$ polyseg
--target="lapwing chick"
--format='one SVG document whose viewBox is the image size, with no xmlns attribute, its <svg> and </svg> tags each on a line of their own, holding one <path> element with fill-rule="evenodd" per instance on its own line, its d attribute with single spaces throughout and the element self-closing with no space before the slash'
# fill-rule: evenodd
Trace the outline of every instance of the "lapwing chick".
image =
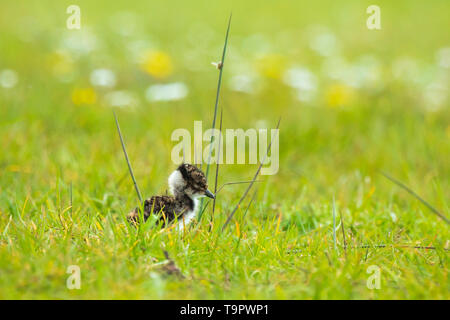
<svg viewBox="0 0 450 320">
<path fill-rule="evenodd" d="M 214 199 L 214 194 L 209 191 L 206 178 L 203 172 L 192 164 L 181 164 L 168 178 L 169 189 L 173 196 L 164 195 L 160 196 L 154 196 L 144 201 L 143 209 L 144 211 L 143 215 L 145 222 L 151 214 L 159 215 L 164 227 L 170 224 L 177 219 L 176 229 L 183 230 L 196 216 L 198 212 L 200 204 L 198 199 L 205 196 Z M 138 207 L 128 214 L 128 221 L 135 224 L 139 222 L 139 214 L 140 208 Z"/>
</svg>

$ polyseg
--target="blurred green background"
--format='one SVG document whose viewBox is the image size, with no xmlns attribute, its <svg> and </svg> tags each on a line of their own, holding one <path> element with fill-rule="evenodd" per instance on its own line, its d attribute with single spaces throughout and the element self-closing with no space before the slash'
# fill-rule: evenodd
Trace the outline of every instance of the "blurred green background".
<svg viewBox="0 0 450 320">
<path fill-rule="evenodd" d="M 449 115 L 449 22 L 446 13 L 447 1 L 436 1 L 431 5 L 418 1 L 380 2 L 382 30 L 368 30 L 366 25 L 368 1 L 351 1 L 346 3 L 285 1 L 278 4 L 261 5 L 256 2 L 218 4 L 174 2 L 170 5 L 159 2 L 78 2 L 81 9 L 81 30 L 68 30 L 66 26 L 68 1 L 19 1 L 2 4 L 0 53 L 3 76 L 1 119 L 3 153 L 1 159 L 3 169 L 2 187 L 15 193 L 36 184 L 26 182 L 64 167 L 64 172 L 89 189 L 90 175 L 105 183 L 125 170 L 117 142 L 111 109 L 120 106 L 119 115 L 137 175 L 161 181 L 170 166 L 171 134 L 175 128 L 193 129 L 193 119 L 211 123 L 218 73 L 210 63 L 220 59 L 228 15 L 234 13 L 220 106 L 224 108 L 224 128 L 275 127 L 277 117 L 282 116 L 280 179 L 290 177 L 294 170 L 299 179 L 291 179 L 281 186 L 291 187 L 304 178 L 320 186 L 356 170 L 367 172 L 383 168 L 404 178 L 410 173 L 416 182 L 441 176 L 444 190 L 448 191 Z M 152 85 L 178 83 L 167 89 L 166 97 L 151 97 Z M 152 191 L 160 185 L 141 178 L 146 190 Z M 231 165 L 224 169 L 242 176 L 241 166 Z M 23 170 L 28 172 L 26 176 L 8 173 Z"/>
<path fill-rule="evenodd" d="M 377 236 L 392 236 L 390 229 L 408 230 L 404 239 L 445 244 L 449 235 L 447 227 L 416 201 L 377 173 L 382 170 L 400 179 L 447 215 L 450 190 L 450 95 L 450 39 L 449 2 L 445 0 L 425 1 L 269 1 L 229 1 L 220 3 L 208 1 L 21 1 L 2 1 L 0 9 L 0 209 L 3 234 L 0 268 L 6 268 L 12 249 L 5 230 L 10 217 L 32 218 L 40 215 L 44 207 L 63 207 L 69 203 L 68 187 L 72 183 L 75 208 L 84 214 L 122 216 L 135 205 L 135 193 L 129 179 L 113 120 L 112 109 L 117 112 L 138 182 L 145 196 L 166 191 L 166 176 L 174 167 L 169 155 L 174 144 L 169 138 L 175 128 L 193 129 L 193 120 L 204 120 L 204 128 L 212 122 L 218 72 L 211 63 L 220 60 L 228 16 L 233 13 L 230 36 L 219 106 L 224 109 L 224 128 L 273 128 L 281 115 L 280 148 L 280 169 L 277 175 L 264 178 L 259 198 L 265 209 L 249 214 L 256 220 L 282 212 L 284 227 L 295 225 L 305 212 L 304 205 L 329 205 L 334 194 L 350 225 L 377 220 L 386 228 L 374 231 Z M 220 172 L 220 182 L 247 180 L 253 176 L 256 165 L 223 165 Z M 368 30 L 366 8 L 373 3 L 381 7 L 381 30 Z M 66 9 L 71 3 L 81 7 L 81 30 L 68 30 Z M 225 212 L 235 204 L 245 187 L 227 188 L 220 201 Z M 12 293 L 4 293 L 5 298 L 17 295 L 13 274 L 8 281 Z M 16 264 L 21 265 L 28 249 L 17 249 Z M 318 223 L 328 223 L 331 217 L 321 213 L 316 216 Z M 29 207 L 20 214 L 26 200 Z"/>
</svg>

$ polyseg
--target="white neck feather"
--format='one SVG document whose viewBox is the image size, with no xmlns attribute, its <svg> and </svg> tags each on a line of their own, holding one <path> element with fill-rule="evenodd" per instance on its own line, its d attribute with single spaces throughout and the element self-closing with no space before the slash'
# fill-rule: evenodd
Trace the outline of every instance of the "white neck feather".
<svg viewBox="0 0 450 320">
<path fill-rule="evenodd" d="M 176 170 L 169 176 L 168 181 L 169 189 L 172 195 L 173 194 L 175 196 L 177 195 L 178 191 L 182 190 L 184 187 L 186 183 L 183 178 L 180 172 L 181 171 Z"/>
<path fill-rule="evenodd" d="M 176 226 L 175 229 L 179 231 L 183 230 L 186 227 L 194 220 L 198 212 L 199 208 L 199 202 L 197 197 L 193 197 L 193 208 L 192 210 L 187 212 L 181 217 L 180 217 Z"/>
<path fill-rule="evenodd" d="M 199 203 L 198 199 L 200 196 L 194 195 L 190 197 L 193 201 L 193 209 L 187 212 L 181 217 L 179 219 L 177 224 L 175 228 L 177 230 L 182 230 L 190 224 L 195 218 L 198 212 L 199 208 Z M 186 181 L 184 180 L 180 171 L 176 170 L 169 176 L 168 181 L 169 189 L 172 195 L 176 196 L 180 194 L 186 185 Z"/>
</svg>

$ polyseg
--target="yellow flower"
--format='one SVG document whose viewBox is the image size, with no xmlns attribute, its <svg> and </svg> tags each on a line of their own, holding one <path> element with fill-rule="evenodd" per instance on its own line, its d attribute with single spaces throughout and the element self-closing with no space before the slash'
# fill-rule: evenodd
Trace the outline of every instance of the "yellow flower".
<svg viewBox="0 0 450 320">
<path fill-rule="evenodd" d="M 31 173 L 31 169 L 28 167 L 24 167 L 19 165 L 13 164 L 12 164 L 6 167 L 7 172 L 8 171 L 13 172 L 27 173 Z"/>
<path fill-rule="evenodd" d="M 97 96 L 95 91 L 91 88 L 77 88 L 73 90 L 72 95 L 72 100 L 75 105 L 90 104 L 94 104 L 97 100 Z"/>
<path fill-rule="evenodd" d="M 69 56 L 60 52 L 55 52 L 47 57 L 47 61 L 53 72 L 55 76 L 63 76 L 72 72 L 73 72 L 74 68 L 74 64 L 72 58 Z"/>
<path fill-rule="evenodd" d="M 280 79 L 285 69 L 286 63 L 285 59 L 281 55 L 275 54 L 268 54 L 257 60 L 257 64 L 256 66 L 262 75 L 268 78 L 276 79 Z"/>
<path fill-rule="evenodd" d="M 172 74 L 173 70 L 173 65 L 171 59 L 169 55 L 161 51 L 152 51 L 147 53 L 145 57 L 142 65 L 142 69 L 149 74 L 156 78 L 162 79 L 166 78 Z"/>
<path fill-rule="evenodd" d="M 328 105 L 332 107 L 337 107 L 349 104 L 351 101 L 353 97 L 353 92 L 351 88 L 347 86 L 340 84 L 336 84 L 338 85 L 331 85 L 326 92 L 326 97 Z"/>
</svg>

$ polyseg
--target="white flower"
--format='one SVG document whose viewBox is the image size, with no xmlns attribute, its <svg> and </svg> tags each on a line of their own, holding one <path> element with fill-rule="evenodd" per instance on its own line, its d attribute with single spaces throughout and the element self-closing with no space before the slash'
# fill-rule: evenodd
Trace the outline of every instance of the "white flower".
<svg viewBox="0 0 450 320">
<path fill-rule="evenodd" d="M 269 123 L 265 120 L 264 119 L 260 119 L 255 122 L 255 128 L 258 129 L 267 129 L 269 125 Z"/>
<path fill-rule="evenodd" d="M 329 57 L 324 63 L 322 67 L 322 72 L 332 79 L 337 80 L 351 87 L 355 88 L 381 86 L 381 70 L 379 61 L 373 56 L 366 55 L 360 57 L 356 63 L 351 64 L 341 57 Z"/>
<path fill-rule="evenodd" d="M 174 82 L 176 83 L 163 84 L 151 85 L 146 91 L 146 99 L 151 102 L 156 101 L 167 101 L 178 100 L 182 99 L 186 97 L 188 93 L 188 88 L 184 83 L 180 82 Z"/>
<path fill-rule="evenodd" d="M 301 101 L 306 102 L 312 100 L 315 96 L 317 88 L 317 78 L 312 72 L 305 68 L 298 67 L 294 67 L 286 71 L 283 77 L 284 83 L 296 89 L 297 89 L 297 98 Z"/>
<path fill-rule="evenodd" d="M 328 77 L 335 80 L 340 80 L 342 81 L 345 77 L 346 79 L 346 73 L 349 67 L 349 63 L 343 58 L 339 56 L 334 56 L 329 58 L 325 59 L 322 65 L 322 73 Z"/>
<path fill-rule="evenodd" d="M 357 73 L 356 77 L 358 82 L 357 86 L 375 87 L 379 87 L 383 85 L 382 78 L 382 73 L 381 64 L 379 60 L 375 56 L 369 55 L 362 55 L 358 60 L 353 71 Z"/>
<path fill-rule="evenodd" d="M 93 71 L 92 72 L 90 76 L 90 81 L 92 85 L 97 86 L 110 87 L 114 87 L 116 83 L 116 77 L 113 71 L 112 71 L 108 69 L 97 69 Z"/>
<path fill-rule="evenodd" d="M 418 63 L 415 59 L 407 57 L 403 57 L 395 60 L 392 66 L 392 73 L 394 77 L 399 80 L 402 80 L 406 82 L 417 82 L 420 76 L 420 72 Z"/>
<path fill-rule="evenodd" d="M 448 47 L 444 48 L 442 48 L 436 53 L 436 57 L 438 61 L 439 66 L 443 67 L 444 68 L 450 68 L 450 48 Z"/>
<path fill-rule="evenodd" d="M 220 70 L 222 67 L 222 62 L 220 61 L 218 62 L 211 62 L 212 65 L 215 66 L 216 69 Z"/>
<path fill-rule="evenodd" d="M 242 92 L 249 93 L 253 93 L 254 91 L 254 78 L 248 75 L 244 74 L 240 74 L 232 77 L 231 78 L 229 82 L 229 85 L 232 90 Z"/>
<path fill-rule="evenodd" d="M 423 96 L 426 109 L 433 112 L 441 109 L 447 99 L 448 95 L 448 91 L 447 86 L 440 82 L 436 81 L 431 83 L 425 88 Z"/>
<path fill-rule="evenodd" d="M 88 54 L 95 50 L 99 47 L 99 40 L 94 34 L 87 30 L 80 31 L 74 32 L 73 31 L 65 32 L 62 40 L 61 41 L 61 47 L 67 50 L 77 57 Z"/>
<path fill-rule="evenodd" d="M 13 70 L 9 69 L 5 69 L 0 72 L 0 86 L 4 87 L 5 88 L 13 88 L 18 82 L 18 77 L 17 73 Z"/>
<path fill-rule="evenodd" d="M 396 214 L 392 211 L 390 212 L 390 216 L 392 220 L 394 223 L 397 222 L 398 219 Z"/>
<path fill-rule="evenodd" d="M 309 45 L 311 49 L 317 53 L 322 56 L 331 56 L 337 54 L 339 51 L 339 44 L 336 36 L 332 33 L 326 28 L 322 26 L 312 26 L 309 31 Z"/>
<path fill-rule="evenodd" d="M 307 91 L 314 90 L 317 88 L 317 79 L 315 75 L 310 71 L 308 69 L 299 67 L 295 67 L 290 69 L 285 72 L 283 79 L 284 83 L 294 88 Z"/>
<path fill-rule="evenodd" d="M 316 92 L 314 91 L 307 91 L 297 90 L 296 95 L 296 97 L 299 101 L 306 102 L 312 101 L 316 96 Z"/>
<path fill-rule="evenodd" d="M 135 95 L 130 92 L 126 91 L 113 91 L 105 95 L 105 101 L 109 106 L 116 107 L 134 107 L 138 105 L 138 100 Z"/>
</svg>

